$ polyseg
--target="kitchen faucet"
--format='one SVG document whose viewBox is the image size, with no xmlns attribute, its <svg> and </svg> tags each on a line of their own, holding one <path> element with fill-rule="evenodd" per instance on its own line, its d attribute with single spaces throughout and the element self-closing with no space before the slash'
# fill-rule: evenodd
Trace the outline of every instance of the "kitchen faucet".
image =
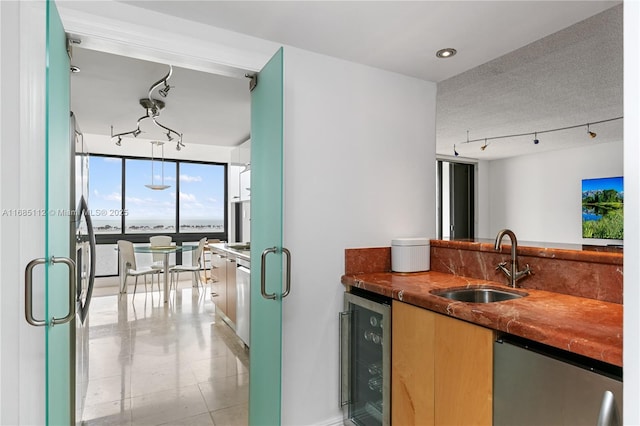
<svg viewBox="0 0 640 426">
<path fill-rule="evenodd" d="M 502 262 L 495 268 L 501 270 L 510 280 L 510 286 L 516 289 L 516 282 L 520 279 L 527 275 L 531 275 L 532 273 L 528 263 L 523 271 L 518 271 L 517 252 L 517 240 L 514 232 L 508 229 L 504 229 L 499 231 L 496 237 L 494 249 L 500 252 L 502 245 L 502 240 L 505 235 L 509 236 L 511 243 L 511 266 L 510 270 L 506 268 L 507 262 Z"/>
</svg>

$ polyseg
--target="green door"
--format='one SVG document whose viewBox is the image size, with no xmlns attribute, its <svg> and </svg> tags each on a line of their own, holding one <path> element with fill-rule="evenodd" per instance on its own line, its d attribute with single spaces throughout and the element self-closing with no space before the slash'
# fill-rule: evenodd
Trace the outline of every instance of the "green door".
<svg viewBox="0 0 640 426">
<path fill-rule="evenodd" d="M 282 47 L 258 74 L 256 87 L 252 90 L 251 107 L 251 276 L 251 304 L 249 425 L 279 425 L 281 420 L 282 305 L 282 299 L 287 293 L 283 288 L 283 280 L 289 276 L 283 273 L 283 262 L 289 261 L 288 251 L 283 248 L 283 106 L 283 52 Z"/>
<path fill-rule="evenodd" d="M 72 249 L 70 245 L 71 227 L 76 215 L 72 212 L 71 160 L 73 156 L 69 133 L 70 111 L 70 63 L 66 48 L 66 36 L 54 0 L 48 0 L 46 6 L 47 29 L 46 34 L 46 118 L 45 143 L 46 185 L 45 206 L 47 211 L 45 226 L 45 265 L 46 371 L 46 420 L 48 425 L 67 425 L 75 423 L 74 414 L 75 389 L 73 376 L 75 348 L 73 334 L 75 327 L 75 287 L 74 283 L 75 275 L 73 265 L 69 259 Z"/>
</svg>

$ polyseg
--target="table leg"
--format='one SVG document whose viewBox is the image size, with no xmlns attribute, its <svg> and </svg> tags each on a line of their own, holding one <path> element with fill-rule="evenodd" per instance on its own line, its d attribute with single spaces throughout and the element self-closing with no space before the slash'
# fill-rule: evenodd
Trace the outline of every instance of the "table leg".
<svg viewBox="0 0 640 426">
<path fill-rule="evenodd" d="M 169 266 L 169 254 L 168 252 L 164 254 L 164 274 L 163 272 L 164 278 L 164 303 L 168 303 L 168 280 L 169 270 L 168 272 Z"/>
</svg>

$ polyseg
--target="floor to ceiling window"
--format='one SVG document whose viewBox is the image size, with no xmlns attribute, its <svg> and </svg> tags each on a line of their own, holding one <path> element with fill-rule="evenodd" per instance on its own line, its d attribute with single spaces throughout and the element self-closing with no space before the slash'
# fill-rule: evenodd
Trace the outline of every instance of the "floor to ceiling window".
<svg viewBox="0 0 640 426">
<path fill-rule="evenodd" d="M 225 206 L 227 201 L 227 165 L 223 163 L 209 163 L 179 160 L 152 161 L 148 159 L 97 155 L 89 155 L 89 183 L 88 204 L 91 212 L 98 245 L 96 252 L 98 256 L 96 276 L 114 275 L 118 274 L 117 253 L 114 249 L 118 240 L 123 239 L 142 244 L 148 243 L 151 235 L 169 235 L 176 244 L 193 243 L 204 237 L 211 239 L 227 240 L 227 215 Z M 154 186 L 164 185 L 166 189 L 150 189 Z"/>
</svg>

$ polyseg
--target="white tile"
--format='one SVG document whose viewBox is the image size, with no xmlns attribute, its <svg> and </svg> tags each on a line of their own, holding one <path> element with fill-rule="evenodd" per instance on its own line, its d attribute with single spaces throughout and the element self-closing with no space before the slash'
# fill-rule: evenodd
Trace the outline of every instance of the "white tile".
<svg viewBox="0 0 640 426">
<path fill-rule="evenodd" d="M 128 398 L 121 401 L 118 401 L 85 406 L 82 416 L 82 424 L 94 426 L 101 425 L 131 425 L 131 420 L 130 399 Z"/>
<path fill-rule="evenodd" d="M 119 297 L 117 287 L 102 287 L 99 293 L 104 295 L 93 298 L 89 319 L 89 378 L 84 423 L 89 425 L 108 424 L 132 424 L 213 425 L 212 415 L 218 417 L 216 424 L 246 424 L 248 408 L 248 353 L 231 328 L 215 315 L 215 308 L 205 290 L 197 291 L 190 286 L 190 281 L 185 280 L 166 305 L 161 294 L 156 291 L 145 293 L 140 285 L 135 298 L 130 294 Z"/>
<path fill-rule="evenodd" d="M 197 384 L 196 385 L 148 394 L 131 398 L 132 412 L 132 424 L 155 424 L 168 423 L 209 412 Z"/>
</svg>

